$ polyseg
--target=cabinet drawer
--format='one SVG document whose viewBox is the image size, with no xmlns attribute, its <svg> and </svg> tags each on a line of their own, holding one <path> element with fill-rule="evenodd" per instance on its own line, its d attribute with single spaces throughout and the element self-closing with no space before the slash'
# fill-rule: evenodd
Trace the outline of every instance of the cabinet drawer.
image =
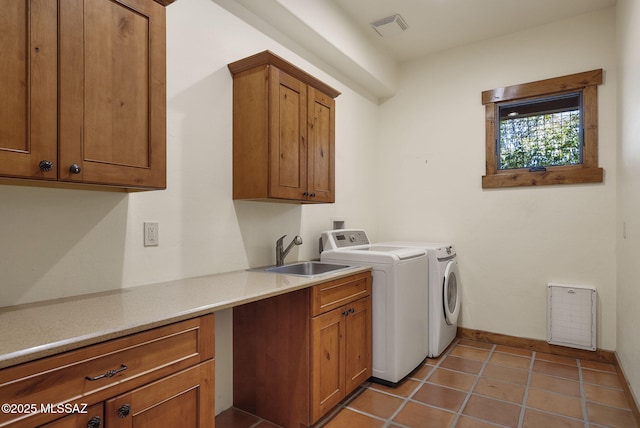
<svg viewBox="0 0 640 428">
<path fill-rule="evenodd" d="M 5 369 L 0 372 L 0 397 L 10 397 L 9 403 L 34 403 L 38 405 L 49 403 L 93 404 L 136 387 L 212 358 L 214 354 L 214 315 L 197 318 L 146 331 Z M 52 420 L 60 415 L 36 412 L 25 414 L 0 414 L 0 428 L 12 421 L 22 420 L 27 427 Z"/>
<path fill-rule="evenodd" d="M 100 427 L 104 427 L 104 412 L 103 403 L 99 403 L 82 410 L 84 413 L 71 414 L 60 419 L 58 419 L 50 423 L 40 426 L 40 428 L 79 428 Z"/>
<path fill-rule="evenodd" d="M 364 273 L 355 275 L 320 284 L 313 287 L 311 294 L 311 308 L 312 316 L 315 316 L 371 294 L 371 285 L 372 283 L 370 271 Z"/>
</svg>

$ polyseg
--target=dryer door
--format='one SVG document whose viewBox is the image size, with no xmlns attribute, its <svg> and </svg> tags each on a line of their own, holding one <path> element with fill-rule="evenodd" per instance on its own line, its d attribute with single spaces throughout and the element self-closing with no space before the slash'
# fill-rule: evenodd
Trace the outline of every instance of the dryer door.
<svg viewBox="0 0 640 428">
<path fill-rule="evenodd" d="M 457 323 L 460 311 L 461 295 L 458 266 L 457 261 L 454 259 L 448 262 L 444 273 L 443 300 L 445 319 L 448 325 L 452 325 Z"/>
</svg>

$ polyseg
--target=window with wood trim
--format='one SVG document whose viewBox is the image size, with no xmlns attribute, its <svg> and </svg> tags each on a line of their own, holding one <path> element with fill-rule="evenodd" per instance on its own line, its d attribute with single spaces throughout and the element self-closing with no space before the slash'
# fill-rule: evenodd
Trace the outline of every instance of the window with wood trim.
<svg viewBox="0 0 640 428">
<path fill-rule="evenodd" d="M 482 94 L 482 101 L 485 106 L 486 128 L 486 175 L 482 177 L 482 188 L 492 188 L 560 184 L 595 183 L 603 181 L 603 169 L 598 166 L 598 135 L 597 86 L 602 83 L 603 70 L 599 69 L 586 72 L 485 91 Z"/>
</svg>

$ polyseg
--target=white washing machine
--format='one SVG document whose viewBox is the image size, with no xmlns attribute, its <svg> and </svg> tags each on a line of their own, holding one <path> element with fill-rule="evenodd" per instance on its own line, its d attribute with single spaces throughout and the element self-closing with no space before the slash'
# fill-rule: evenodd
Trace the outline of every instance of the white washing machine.
<svg viewBox="0 0 640 428">
<path fill-rule="evenodd" d="M 452 244 L 424 242 L 393 241 L 379 244 L 383 245 L 394 246 L 401 248 L 414 247 L 425 249 L 428 255 L 430 276 L 429 287 L 429 357 L 438 357 L 456 337 L 461 304 L 461 289 L 456 250 Z"/>
<path fill-rule="evenodd" d="M 371 266 L 373 275 L 372 297 L 372 380 L 387 384 L 396 384 L 418 367 L 427 356 L 429 348 L 428 333 L 428 275 L 429 269 L 426 251 L 420 248 L 404 248 L 371 244 L 364 230 L 358 229 L 324 231 L 321 236 L 322 248 L 321 261 Z"/>
</svg>

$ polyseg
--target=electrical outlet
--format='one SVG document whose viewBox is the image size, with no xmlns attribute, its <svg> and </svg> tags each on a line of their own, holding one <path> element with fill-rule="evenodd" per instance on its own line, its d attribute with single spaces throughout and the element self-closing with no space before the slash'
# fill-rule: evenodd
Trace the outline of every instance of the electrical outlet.
<svg viewBox="0 0 640 428">
<path fill-rule="evenodd" d="M 144 222 L 144 246 L 159 246 L 159 226 L 158 222 Z"/>
</svg>

